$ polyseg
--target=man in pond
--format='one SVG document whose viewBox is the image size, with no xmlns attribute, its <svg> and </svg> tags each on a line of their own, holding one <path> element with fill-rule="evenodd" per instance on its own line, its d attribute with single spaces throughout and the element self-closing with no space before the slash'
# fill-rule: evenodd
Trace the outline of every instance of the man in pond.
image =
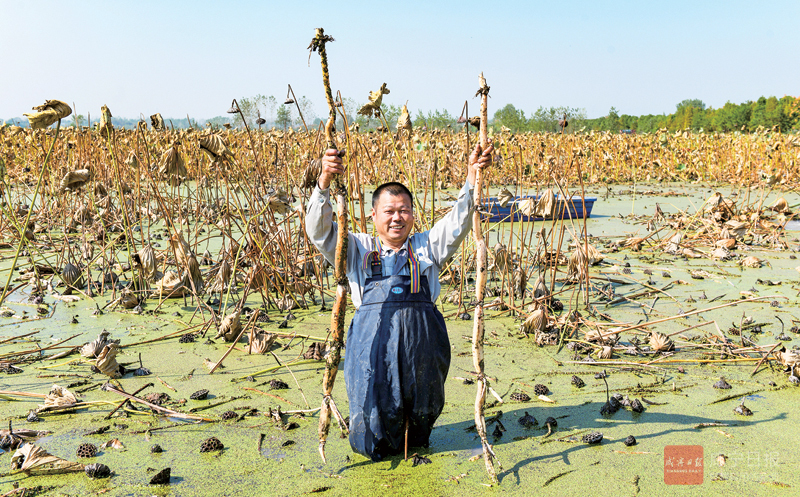
<svg viewBox="0 0 800 497">
<path fill-rule="evenodd" d="M 381 185 L 373 192 L 371 215 L 377 237 L 362 233 L 348 233 L 347 271 L 355 313 L 347 334 L 344 369 L 350 416 L 350 441 L 352 449 L 376 461 L 402 453 L 404 448 L 427 446 L 432 428 L 444 405 L 444 388 L 450 362 L 450 346 L 443 317 L 434 304 L 440 293 L 439 272 L 443 264 L 453 255 L 469 232 L 474 205 L 473 190 L 477 171 L 491 165 L 493 149 L 491 144 L 483 151 L 478 144 L 469 157 L 465 183 L 453 208 L 428 231 L 411 235 L 415 220 L 413 194 L 403 184 L 392 182 Z M 344 166 L 337 150 L 328 149 L 322 159 L 322 171 L 308 205 L 305 229 L 311 241 L 330 263 L 334 263 L 337 229 L 330 200 L 329 185 L 335 175 L 344 173 Z"/>
</svg>

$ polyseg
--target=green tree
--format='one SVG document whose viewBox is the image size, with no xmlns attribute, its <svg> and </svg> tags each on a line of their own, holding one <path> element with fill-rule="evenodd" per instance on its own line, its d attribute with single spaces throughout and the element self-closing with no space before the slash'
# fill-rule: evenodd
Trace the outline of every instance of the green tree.
<svg viewBox="0 0 800 497">
<path fill-rule="evenodd" d="M 493 117 L 493 124 L 495 128 L 504 127 L 508 128 L 513 132 L 525 131 L 527 126 L 527 120 L 524 111 L 516 109 L 514 105 L 509 103 L 504 107 L 496 111 Z"/>
<path fill-rule="evenodd" d="M 281 105 L 277 107 L 277 115 L 274 123 L 277 127 L 285 129 L 291 126 L 293 121 L 292 116 L 292 112 L 291 110 L 293 106 L 287 105 Z"/>
<path fill-rule="evenodd" d="M 679 111 L 684 108 L 691 107 L 701 110 L 706 110 L 706 104 L 702 100 L 698 99 L 686 99 L 676 105 L 676 111 Z"/>
</svg>

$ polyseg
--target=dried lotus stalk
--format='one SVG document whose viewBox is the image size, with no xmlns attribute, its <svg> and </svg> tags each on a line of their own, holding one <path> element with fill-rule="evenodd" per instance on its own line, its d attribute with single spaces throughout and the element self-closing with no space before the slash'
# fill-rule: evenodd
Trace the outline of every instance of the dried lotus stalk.
<svg viewBox="0 0 800 497">
<path fill-rule="evenodd" d="M 119 371 L 120 367 L 116 360 L 116 356 L 119 351 L 119 345 L 115 341 L 105 346 L 97 358 L 96 364 L 95 365 L 100 372 L 112 378 L 119 378 L 122 376 Z"/>
<path fill-rule="evenodd" d="M 72 109 L 64 102 L 57 100 L 47 100 L 43 105 L 32 108 L 38 112 L 22 114 L 28 118 L 32 129 L 42 129 L 47 127 L 68 116 L 72 113 Z"/>
<path fill-rule="evenodd" d="M 224 338 L 226 342 L 231 342 L 237 339 L 242 329 L 240 318 L 240 311 L 235 311 L 224 318 L 221 323 L 217 335 L 213 338 Z"/>
<path fill-rule="evenodd" d="M 672 340 L 667 336 L 661 333 L 655 332 L 650 333 L 650 346 L 653 351 L 659 352 L 670 351 L 674 350 L 674 344 Z"/>
</svg>

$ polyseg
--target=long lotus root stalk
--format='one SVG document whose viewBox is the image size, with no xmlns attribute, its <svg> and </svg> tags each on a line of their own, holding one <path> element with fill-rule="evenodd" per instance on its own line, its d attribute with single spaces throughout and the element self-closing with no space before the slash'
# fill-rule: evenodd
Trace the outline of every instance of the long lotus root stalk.
<svg viewBox="0 0 800 497">
<path fill-rule="evenodd" d="M 332 343 L 327 359 L 323 382 L 323 400 L 319 420 L 319 451 L 322 461 L 326 463 L 325 446 L 329 430 L 331 413 L 336 417 L 343 432 L 347 434 L 347 426 L 331 396 L 339 364 L 344 335 L 344 324 L 348 284 L 346 273 L 348 219 L 347 212 L 346 187 L 338 174 L 332 181 L 332 191 L 336 197 L 338 230 L 335 255 L 334 276 L 337 286 L 331 321 Z M 326 123 L 325 132 L 328 148 L 333 149 L 337 148 L 334 136 L 336 113 L 331 89 L 325 43 L 335 41 L 332 37 L 324 34 L 323 28 L 318 28 L 308 48 L 313 52 L 317 51 L 320 55 L 324 87 L 329 110 L 329 117 Z"/>
<path fill-rule="evenodd" d="M 479 168 L 476 174 L 475 187 L 475 207 L 473 215 L 473 235 L 476 248 L 476 297 L 477 303 L 474 310 L 474 323 L 472 348 L 474 368 L 477 374 L 477 393 L 475 403 L 475 425 L 481 440 L 486 468 L 492 482 L 498 484 L 498 479 L 494 465 L 496 457 L 486 435 L 486 425 L 484 411 L 486 394 L 489 387 L 487 378 L 484 372 L 484 352 L 483 348 L 484 334 L 484 303 L 487 275 L 487 247 L 482 231 L 480 210 L 482 185 L 482 174 Z M 481 149 L 485 150 L 488 146 L 487 123 L 487 104 L 488 94 L 490 89 L 481 73 L 479 80 L 480 87 L 476 95 L 481 95 L 481 104 L 480 139 Z M 498 467 L 502 469 L 498 460 Z"/>
</svg>

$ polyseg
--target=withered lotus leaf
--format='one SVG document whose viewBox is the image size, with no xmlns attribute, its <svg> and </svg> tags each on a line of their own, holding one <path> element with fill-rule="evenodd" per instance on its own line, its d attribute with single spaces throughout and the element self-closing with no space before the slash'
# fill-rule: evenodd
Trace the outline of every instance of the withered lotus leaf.
<svg viewBox="0 0 800 497">
<path fill-rule="evenodd" d="M 68 473 L 73 472 L 82 472 L 86 468 L 83 464 L 66 460 L 56 456 L 54 456 L 43 449 L 31 443 L 27 443 L 18 449 L 11 457 L 11 470 L 24 472 L 29 475 L 51 475 Z"/>
<path fill-rule="evenodd" d="M 22 114 L 29 119 L 31 129 L 43 129 L 70 115 L 72 111 L 68 104 L 58 100 L 47 100 L 44 104 L 33 108 L 36 112 Z"/>
<path fill-rule="evenodd" d="M 384 82 L 378 91 L 370 91 L 369 98 L 369 102 L 365 104 L 358 110 L 358 114 L 370 117 L 378 117 L 381 111 L 382 95 L 391 93 Z"/>
</svg>

